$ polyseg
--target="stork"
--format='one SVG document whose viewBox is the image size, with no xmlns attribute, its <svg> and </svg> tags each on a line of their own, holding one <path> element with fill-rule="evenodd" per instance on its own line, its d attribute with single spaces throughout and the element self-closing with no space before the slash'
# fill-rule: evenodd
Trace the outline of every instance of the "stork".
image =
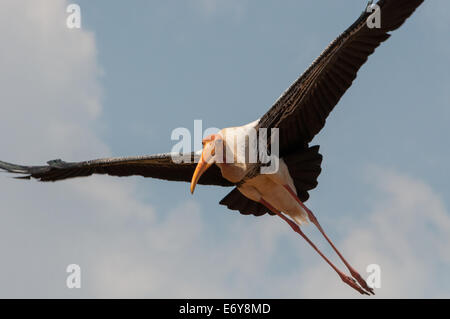
<svg viewBox="0 0 450 319">
<path fill-rule="evenodd" d="M 203 147 L 201 151 L 188 154 L 172 154 L 168 153 L 147 156 L 118 158 L 109 158 L 80 162 L 65 162 L 61 160 L 53 160 L 42 166 L 26 166 L 0 162 L 0 169 L 21 175 L 14 178 L 27 179 L 33 178 L 43 182 L 57 181 L 71 178 L 101 174 L 116 176 L 127 176 L 136 175 L 173 181 L 191 182 L 190 189 L 193 194 L 197 184 L 222 186 L 235 188 L 219 203 L 243 214 L 259 216 L 266 214 L 279 216 L 315 250 L 326 261 L 345 283 L 360 293 L 367 295 L 375 293 L 362 277 L 347 261 L 329 238 L 313 213 L 305 204 L 309 197 L 309 192 L 317 186 L 317 179 L 321 171 L 322 156 L 319 152 L 319 147 L 309 145 L 314 137 L 324 126 L 327 117 L 357 76 L 357 72 L 379 45 L 390 37 L 390 33 L 400 27 L 424 1 L 422 0 L 380 0 L 377 4 L 381 12 L 381 25 L 377 27 L 369 26 L 368 21 L 371 17 L 370 10 L 365 10 L 353 24 L 331 43 L 303 74 L 286 90 L 270 109 L 259 120 L 240 127 L 226 128 L 203 139 Z M 249 135 L 252 130 L 260 135 L 264 129 L 276 129 L 279 155 L 277 169 L 269 173 L 262 173 L 265 164 L 260 160 L 251 163 L 246 156 L 240 156 L 239 150 L 250 151 L 249 143 L 232 143 L 233 139 Z M 301 226 L 309 222 L 315 225 L 334 250 L 345 265 L 350 275 L 345 274 L 328 259 L 303 232 Z"/>
</svg>

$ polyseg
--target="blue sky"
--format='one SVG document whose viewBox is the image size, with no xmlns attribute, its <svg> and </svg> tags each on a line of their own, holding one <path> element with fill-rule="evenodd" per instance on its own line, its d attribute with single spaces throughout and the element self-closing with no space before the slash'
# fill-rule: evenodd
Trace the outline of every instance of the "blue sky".
<svg viewBox="0 0 450 319">
<path fill-rule="evenodd" d="M 108 156 L 123 156 L 167 152 L 172 148 L 171 131 L 179 126 L 193 129 L 194 120 L 201 119 L 205 128 L 242 125 L 259 118 L 338 34 L 346 29 L 359 15 L 367 1 L 270 1 L 232 0 L 138 1 L 81 1 L 82 30 L 68 30 L 65 25 L 67 1 L 7 1 L 0 3 L 2 27 L 0 133 L 9 138 L 0 140 L 1 160 L 37 165 L 55 157 L 71 161 Z M 0 175 L 1 195 L 0 249 L 4 256 L 4 268 L 0 275 L 0 296 L 68 297 L 357 297 L 296 234 L 276 218 L 241 216 L 217 204 L 229 190 L 201 186 L 191 197 L 188 184 L 129 178 L 96 177 L 47 185 L 13 180 Z M 427 1 L 410 20 L 371 56 L 313 144 L 320 144 L 324 160 L 318 188 L 312 192 L 308 203 L 332 238 L 364 276 L 367 264 L 378 263 L 382 270 L 382 288 L 377 292 L 380 297 L 449 297 L 450 285 L 446 271 L 450 263 L 450 255 L 446 246 L 450 238 L 448 140 L 450 86 L 448 23 L 450 4 L 443 0 Z M 83 285 L 78 291 L 65 288 L 65 267 L 71 263 L 81 264 Z M 337 261 L 315 230 L 308 226 L 306 232 Z"/>
</svg>

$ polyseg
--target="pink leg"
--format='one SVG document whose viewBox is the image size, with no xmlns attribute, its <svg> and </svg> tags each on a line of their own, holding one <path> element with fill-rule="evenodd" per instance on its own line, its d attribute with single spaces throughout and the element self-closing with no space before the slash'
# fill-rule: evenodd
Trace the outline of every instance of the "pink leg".
<svg viewBox="0 0 450 319">
<path fill-rule="evenodd" d="M 351 274 L 353 278 L 355 278 L 362 287 L 369 292 L 374 295 L 375 294 L 372 288 L 369 287 L 366 282 L 356 270 L 349 264 L 326 234 L 313 213 L 300 200 L 292 189 L 287 185 L 283 185 L 288 191 L 291 194 L 307 213 L 310 220 L 318 229 L 329 243 L 348 269 Z"/>
<path fill-rule="evenodd" d="M 353 278 L 346 275 L 341 271 L 321 252 L 314 244 L 302 231 L 298 225 L 287 217 L 277 210 L 267 202 L 265 200 L 261 199 L 260 203 L 262 204 L 289 224 L 293 230 L 303 237 L 308 243 L 336 272 L 339 275 L 343 282 L 347 284 L 362 294 L 370 295 L 360 287 Z"/>
</svg>

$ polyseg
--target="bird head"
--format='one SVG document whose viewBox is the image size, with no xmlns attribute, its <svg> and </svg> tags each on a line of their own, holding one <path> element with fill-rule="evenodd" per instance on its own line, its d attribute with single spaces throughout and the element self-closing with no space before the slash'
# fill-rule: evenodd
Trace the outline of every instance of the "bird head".
<svg viewBox="0 0 450 319">
<path fill-rule="evenodd" d="M 218 144 L 222 143 L 222 138 L 220 134 L 213 134 L 208 136 L 202 140 L 203 149 L 202 152 L 201 157 L 197 165 L 191 181 L 191 185 L 190 190 L 193 195 L 196 186 L 200 178 L 208 168 L 212 166 L 216 161 L 216 145 L 218 149 Z"/>
</svg>

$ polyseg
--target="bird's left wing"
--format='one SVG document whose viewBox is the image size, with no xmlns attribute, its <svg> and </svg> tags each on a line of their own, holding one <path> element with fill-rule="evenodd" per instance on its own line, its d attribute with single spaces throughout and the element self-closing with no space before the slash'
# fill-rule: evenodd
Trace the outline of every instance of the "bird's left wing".
<svg viewBox="0 0 450 319">
<path fill-rule="evenodd" d="M 89 176 L 95 174 L 103 174 L 122 177 L 135 175 L 172 181 L 179 181 L 190 182 L 196 166 L 197 160 L 199 155 L 193 153 L 185 155 L 161 154 L 147 156 L 116 158 L 107 158 L 81 162 L 65 162 L 61 160 L 48 161 L 46 166 L 25 166 L 7 163 L 0 161 L 0 169 L 12 173 L 23 175 L 16 178 L 25 179 L 34 178 L 43 182 L 52 182 L 71 178 Z M 218 167 L 212 166 L 200 179 L 198 183 L 206 185 L 233 186 L 233 184 L 223 178 Z"/>
<path fill-rule="evenodd" d="M 372 13 L 366 11 L 343 33 L 327 47 L 308 69 L 277 101 L 273 106 L 259 121 L 258 128 L 279 128 L 280 152 L 282 156 L 300 148 L 305 147 L 324 126 L 326 118 L 355 79 L 360 68 L 379 45 L 390 37 L 390 32 L 398 29 L 424 0 L 380 0 L 377 4 L 380 9 L 379 14 L 381 25 L 369 27 L 369 23 Z"/>
</svg>

